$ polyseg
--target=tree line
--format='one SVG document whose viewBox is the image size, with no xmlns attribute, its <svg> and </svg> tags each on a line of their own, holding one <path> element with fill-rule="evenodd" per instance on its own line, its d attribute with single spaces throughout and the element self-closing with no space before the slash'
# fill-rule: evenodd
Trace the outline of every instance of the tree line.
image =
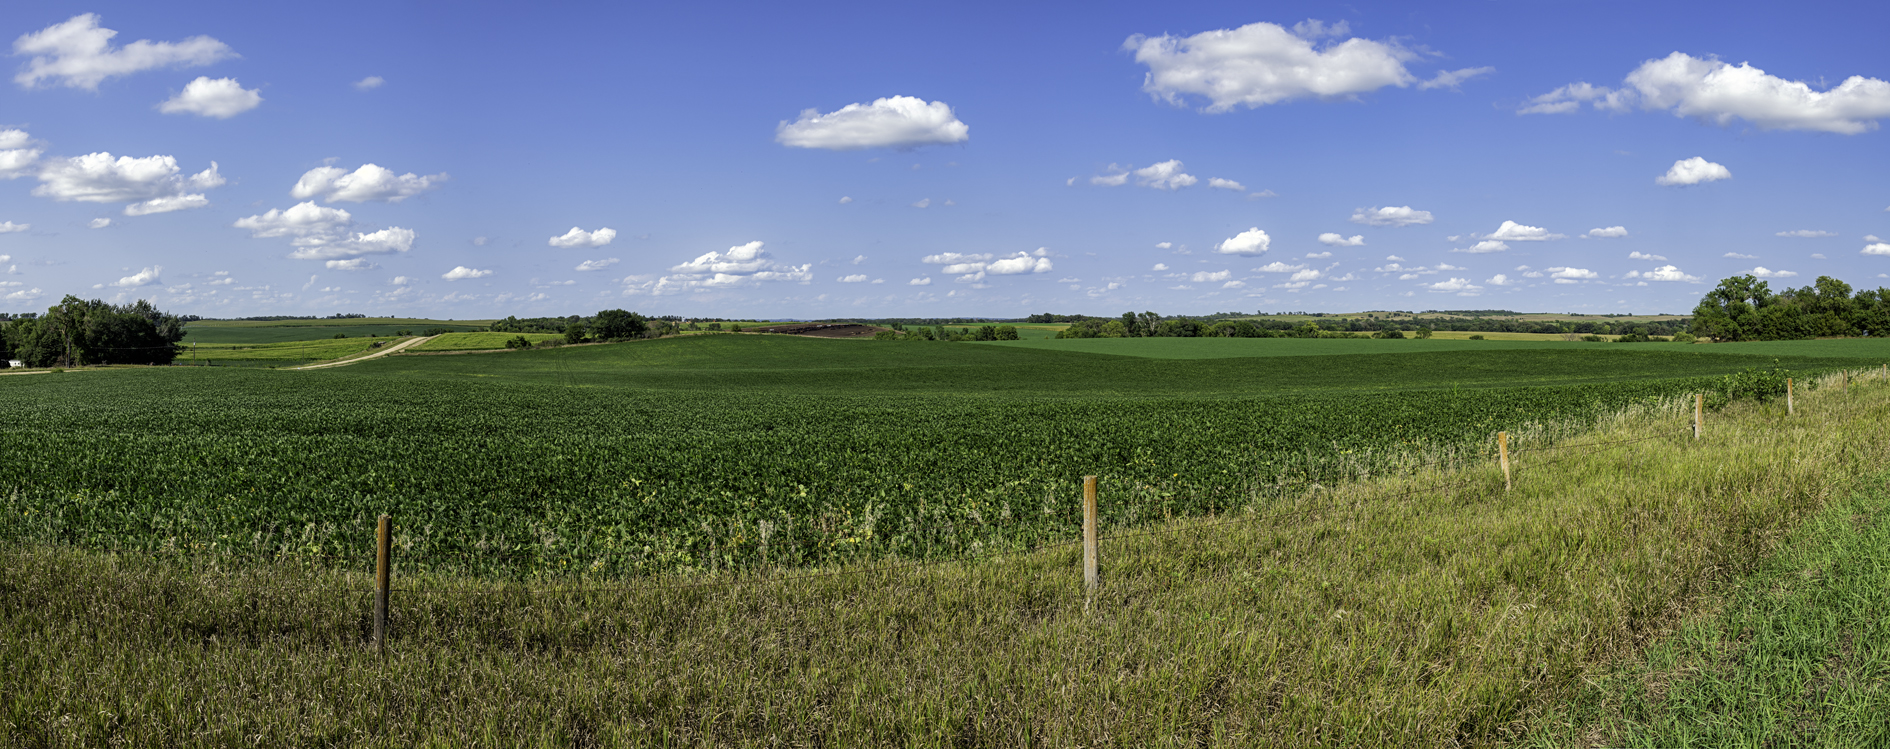
<svg viewBox="0 0 1890 749">
<path fill-rule="evenodd" d="M 30 367 L 76 366 L 110 364 L 170 364 L 178 354 L 177 342 L 184 338 L 186 318 L 163 312 L 145 300 L 120 305 L 68 295 L 44 314 L 29 313 L 0 319 L 0 364 L 7 360 L 20 360 Z"/>
<path fill-rule="evenodd" d="M 1890 335 L 1890 289 L 1881 288 L 1855 292 L 1848 283 L 1823 275 L 1810 286 L 1773 292 L 1766 282 L 1749 274 L 1723 279 L 1716 288 L 1706 294 L 1694 311 L 1691 330 L 1695 335 L 1721 341 L 1789 340 L 1829 337 Z"/>
</svg>

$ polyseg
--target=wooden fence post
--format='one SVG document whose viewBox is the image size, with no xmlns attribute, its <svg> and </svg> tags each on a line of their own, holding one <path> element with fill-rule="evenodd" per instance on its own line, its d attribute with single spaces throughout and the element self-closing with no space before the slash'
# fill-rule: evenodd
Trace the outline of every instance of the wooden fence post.
<svg viewBox="0 0 1890 749">
<path fill-rule="evenodd" d="M 1098 568 L 1097 487 L 1097 476 L 1084 476 L 1083 512 L 1084 516 L 1084 542 L 1083 567 L 1086 590 L 1092 592 L 1097 588 L 1099 583 Z"/>
<path fill-rule="evenodd" d="M 377 548 L 376 584 L 374 610 L 373 643 L 377 652 L 384 650 L 386 636 L 391 572 L 391 516 L 382 513 L 378 520 L 376 543 Z"/>
<path fill-rule="evenodd" d="M 1506 491 L 1513 489 L 1513 484 L 1511 478 L 1507 434 L 1506 432 L 1499 432 L 1499 456 L 1501 468 L 1505 478 Z"/>
<path fill-rule="evenodd" d="M 1693 439 L 1699 439 L 1699 428 L 1707 418 L 1707 393 L 1693 393 Z"/>
<path fill-rule="evenodd" d="M 1795 414 L 1794 393 L 1794 386 L 1792 378 L 1787 378 L 1787 393 L 1788 415 Z"/>
</svg>

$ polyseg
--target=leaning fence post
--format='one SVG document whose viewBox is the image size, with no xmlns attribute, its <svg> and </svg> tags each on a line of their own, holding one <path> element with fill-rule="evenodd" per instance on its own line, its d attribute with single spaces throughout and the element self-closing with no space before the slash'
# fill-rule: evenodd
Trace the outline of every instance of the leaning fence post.
<svg viewBox="0 0 1890 749">
<path fill-rule="evenodd" d="M 1507 434 L 1506 432 L 1499 432 L 1499 456 L 1501 468 L 1505 478 L 1506 491 L 1513 489 L 1509 457 Z"/>
<path fill-rule="evenodd" d="M 1787 395 L 1788 415 L 1795 414 L 1794 391 L 1793 379 L 1788 377 L 1787 380 Z"/>
<path fill-rule="evenodd" d="M 377 652 L 383 650 L 387 632 L 387 623 L 391 569 L 391 516 L 382 513 L 378 519 L 376 543 L 377 549 L 376 583 L 374 610 L 373 644 Z"/>
<path fill-rule="evenodd" d="M 1084 476 L 1083 512 L 1084 516 L 1084 544 L 1083 565 L 1086 590 L 1093 592 L 1099 585 L 1098 568 L 1097 488 L 1097 476 Z"/>
<path fill-rule="evenodd" d="M 1693 393 L 1693 439 L 1699 439 L 1699 428 L 1707 418 L 1707 393 Z"/>
</svg>

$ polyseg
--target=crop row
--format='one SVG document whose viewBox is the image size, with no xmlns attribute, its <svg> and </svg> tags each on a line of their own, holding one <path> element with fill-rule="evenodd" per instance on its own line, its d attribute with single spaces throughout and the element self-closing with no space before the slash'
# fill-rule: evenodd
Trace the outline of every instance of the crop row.
<svg viewBox="0 0 1890 749">
<path fill-rule="evenodd" d="M 417 564 L 464 564 L 496 569 L 643 572 L 765 564 L 805 565 L 880 554 L 919 557 L 1016 546 L 1069 537 L 1076 530 L 1076 487 L 1086 473 L 1104 478 L 1106 522 L 1125 525 L 1169 515 L 1210 513 L 1267 501 L 1275 483 L 1398 469 L 1418 456 L 1481 456 L 1492 432 L 1532 422 L 1577 419 L 1636 400 L 1701 389 L 1704 378 L 1531 388 L 1223 398 L 969 399 L 948 395 L 744 395 L 476 383 L 445 386 L 386 378 L 329 378 L 292 381 L 262 373 L 214 372 L 161 379 L 129 376 L 45 377 L 1 406 L 0 536 L 102 546 L 362 555 L 376 514 L 396 516 L 404 557 Z M 154 401 L 153 387 L 178 388 Z"/>
</svg>

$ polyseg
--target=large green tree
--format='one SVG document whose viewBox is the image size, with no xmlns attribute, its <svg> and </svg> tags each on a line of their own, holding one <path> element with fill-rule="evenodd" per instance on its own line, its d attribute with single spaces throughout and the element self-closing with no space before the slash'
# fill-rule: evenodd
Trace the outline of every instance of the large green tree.
<svg viewBox="0 0 1890 749">
<path fill-rule="evenodd" d="M 24 360 L 28 366 L 75 366 L 85 364 L 169 364 L 178 354 L 176 343 L 184 337 L 184 321 L 177 316 L 163 312 L 145 300 L 123 305 L 115 305 L 99 300 L 85 300 L 69 295 L 43 315 L 11 322 L 1 331 L 14 357 Z"/>
<path fill-rule="evenodd" d="M 1849 284 L 1828 276 L 1819 277 L 1812 285 L 1773 293 L 1766 283 L 1748 274 L 1722 280 L 1718 287 L 1708 292 L 1695 309 L 1689 330 L 1694 334 L 1724 341 L 1785 340 L 1866 335 L 1873 336 L 1890 335 L 1890 290 L 1880 289 L 1855 293 Z"/>
</svg>

